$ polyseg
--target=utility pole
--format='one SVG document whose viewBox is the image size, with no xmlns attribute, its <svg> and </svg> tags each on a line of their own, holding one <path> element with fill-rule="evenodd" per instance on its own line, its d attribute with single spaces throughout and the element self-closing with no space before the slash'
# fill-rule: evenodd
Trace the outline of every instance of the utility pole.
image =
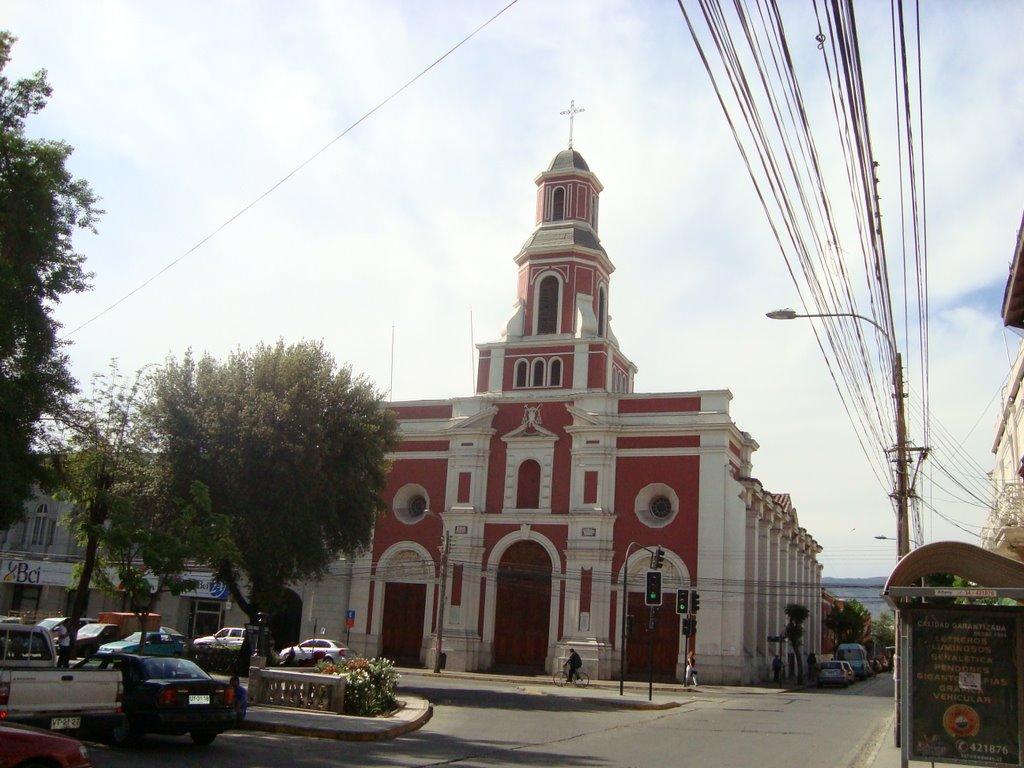
<svg viewBox="0 0 1024 768">
<path fill-rule="evenodd" d="M 440 591 L 437 614 L 436 631 L 435 658 L 433 672 L 436 674 L 441 672 L 441 661 L 445 605 L 447 597 L 446 593 L 448 564 L 451 534 L 445 529 L 443 540 L 440 568 Z"/>
<path fill-rule="evenodd" d="M 902 558 L 909 553 L 909 516 L 908 512 L 910 492 L 909 481 L 909 464 L 905 412 L 905 396 L 903 378 L 901 353 L 896 353 L 893 372 L 897 438 L 896 450 L 897 480 L 896 498 L 897 506 L 897 521 L 898 557 Z"/>
</svg>

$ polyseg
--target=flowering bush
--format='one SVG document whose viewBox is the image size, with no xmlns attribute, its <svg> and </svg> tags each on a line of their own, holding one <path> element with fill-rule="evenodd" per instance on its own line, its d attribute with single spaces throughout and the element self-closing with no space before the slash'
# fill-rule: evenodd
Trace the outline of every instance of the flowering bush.
<svg viewBox="0 0 1024 768">
<path fill-rule="evenodd" d="M 375 716 L 387 713 L 393 710 L 397 703 L 395 696 L 397 686 L 400 676 L 389 659 L 382 658 L 368 659 L 357 658 L 336 663 L 323 661 L 317 664 L 316 671 L 322 674 L 334 674 L 346 676 L 345 701 L 344 707 L 347 714 L 363 716 Z"/>
</svg>

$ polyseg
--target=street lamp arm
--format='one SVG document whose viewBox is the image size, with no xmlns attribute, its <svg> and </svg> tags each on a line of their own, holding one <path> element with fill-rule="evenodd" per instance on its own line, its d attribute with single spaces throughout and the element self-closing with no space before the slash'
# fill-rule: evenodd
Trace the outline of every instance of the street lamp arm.
<svg viewBox="0 0 1024 768">
<path fill-rule="evenodd" d="M 766 316 L 771 319 L 821 318 L 836 317 L 849 317 L 858 319 L 868 323 L 881 332 L 889 344 L 891 352 L 895 358 L 896 350 L 896 345 L 894 340 L 887 330 L 876 321 L 863 315 L 855 313 L 798 313 L 790 309 L 784 309 L 766 313 Z"/>
</svg>

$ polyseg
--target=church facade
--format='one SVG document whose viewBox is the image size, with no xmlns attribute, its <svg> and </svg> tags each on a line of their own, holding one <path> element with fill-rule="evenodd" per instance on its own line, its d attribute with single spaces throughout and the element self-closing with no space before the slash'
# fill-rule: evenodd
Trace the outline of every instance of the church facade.
<svg viewBox="0 0 1024 768">
<path fill-rule="evenodd" d="M 789 495 L 767 492 L 752 474 L 756 441 L 732 421 L 728 390 L 639 393 L 633 388 L 638 367 L 623 353 L 610 324 L 612 263 L 598 236 L 601 184 L 577 150 L 562 150 L 537 178 L 536 227 L 514 258 L 518 270 L 516 308 L 499 341 L 479 345 L 477 393 L 471 397 L 393 403 L 402 439 L 384 496 L 390 512 L 377 522 L 372 547 L 354 562 L 349 600 L 350 646 L 367 655 L 384 655 L 408 663 L 433 664 L 436 626 L 441 615 L 447 669 L 552 672 L 575 647 L 592 678 L 618 677 L 623 617 L 627 617 L 626 676 L 645 675 L 650 644 L 657 677 L 681 679 L 687 650 L 696 650 L 702 682 L 738 683 L 764 679 L 776 646 L 767 639 L 782 632 L 785 604 L 799 603 L 811 609 L 804 634 L 812 651 L 820 638 L 820 547 L 800 524 Z M 643 596 L 651 548 L 664 548 L 663 602 L 653 622 Z M 684 638 L 674 604 L 678 588 L 696 589 L 701 597 L 694 636 Z"/>
</svg>

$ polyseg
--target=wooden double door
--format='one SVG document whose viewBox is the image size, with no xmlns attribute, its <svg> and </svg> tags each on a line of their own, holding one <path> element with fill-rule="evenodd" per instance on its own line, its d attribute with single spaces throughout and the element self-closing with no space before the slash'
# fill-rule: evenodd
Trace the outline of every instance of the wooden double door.
<svg viewBox="0 0 1024 768">
<path fill-rule="evenodd" d="M 422 663 L 420 655 L 422 647 L 426 600 L 426 584 L 418 583 L 389 582 L 385 584 L 381 634 L 381 655 L 394 661 L 405 665 L 418 666 Z"/>
<path fill-rule="evenodd" d="M 628 677 L 645 679 L 648 673 L 648 652 L 652 652 L 654 677 L 664 680 L 674 680 L 676 676 L 676 668 L 680 645 L 681 628 L 679 618 L 667 596 L 658 612 L 657 627 L 653 630 L 649 630 L 649 608 L 644 605 L 644 595 L 640 593 L 630 593 L 628 600 L 628 614 L 633 616 L 633 630 L 628 639 L 626 672 Z"/>
<path fill-rule="evenodd" d="M 497 574 L 493 650 L 495 667 L 514 671 L 543 672 L 548 652 L 552 585 L 551 561 L 546 551 L 537 542 L 521 541 L 512 545 L 502 556 Z"/>
</svg>

